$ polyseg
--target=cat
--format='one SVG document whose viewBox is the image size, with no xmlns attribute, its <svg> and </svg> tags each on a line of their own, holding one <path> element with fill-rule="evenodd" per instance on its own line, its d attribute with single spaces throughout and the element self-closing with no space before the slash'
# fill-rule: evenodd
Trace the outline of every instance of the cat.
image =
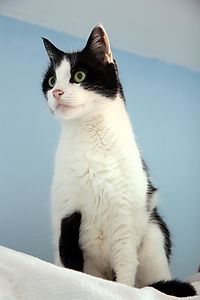
<svg viewBox="0 0 200 300">
<path fill-rule="evenodd" d="M 71 53 L 66 53 L 58 49 L 48 39 L 42 38 L 50 61 L 48 69 L 44 76 L 42 88 L 50 109 L 61 124 L 61 134 L 55 161 L 55 168 L 52 189 L 52 217 L 55 257 L 55 264 L 106 279 L 113 280 L 129 286 L 142 287 L 150 285 L 167 293 L 175 295 L 194 295 L 195 291 L 189 284 L 171 280 L 169 265 L 171 250 L 170 232 L 158 212 L 157 205 L 158 192 L 151 182 L 146 164 L 142 158 L 134 137 L 134 133 L 128 115 L 122 86 L 120 82 L 117 65 L 113 57 L 107 33 L 102 25 L 97 25 L 92 31 L 83 50 Z"/>
</svg>

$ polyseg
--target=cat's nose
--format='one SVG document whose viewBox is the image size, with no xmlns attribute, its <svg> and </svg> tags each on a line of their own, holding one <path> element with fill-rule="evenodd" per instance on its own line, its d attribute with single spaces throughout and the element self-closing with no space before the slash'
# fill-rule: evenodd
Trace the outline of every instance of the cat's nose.
<svg viewBox="0 0 200 300">
<path fill-rule="evenodd" d="M 53 90 L 53 95 L 55 99 L 59 101 L 62 94 L 63 96 L 64 92 L 64 91 L 60 89 L 57 89 Z"/>
</svg>

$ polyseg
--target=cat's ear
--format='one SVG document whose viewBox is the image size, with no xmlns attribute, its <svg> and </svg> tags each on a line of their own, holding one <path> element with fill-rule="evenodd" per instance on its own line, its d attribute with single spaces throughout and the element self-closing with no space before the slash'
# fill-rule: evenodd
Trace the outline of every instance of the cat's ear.
<svg viewBox="0 0 200 300">
<path fill-rule="evenodd" d="M 96 57 L 96 59 L 103 63 L 114 63 L 109 40 L 108 36 L 103 26 L 101 25 L 97 25 L 92 31 L 89 37 L 86 45 L 84 49 L 84 50 L 89 51 Z"/>
<path fill-rule="evenodd" d="M 53 64 L 54 64 L 59 61 L 62 56 L 63 58 L 64 52 L 55 47 L 48 39 L 44 38 L 42 38 L 43 40 L 44 45 L 50 60 L 52 63 Z"/>
</svg>

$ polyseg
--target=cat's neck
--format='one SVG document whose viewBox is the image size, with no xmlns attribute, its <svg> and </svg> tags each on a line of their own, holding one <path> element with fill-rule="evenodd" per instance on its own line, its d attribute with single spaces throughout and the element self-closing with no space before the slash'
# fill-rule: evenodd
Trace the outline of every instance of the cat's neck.
<svg viewBox="0 0 200 300">
<path fill-rule="evenodd" d="M 77 160 L 82 159 L 84 160 L 86 156 L 90 156 L 91 160 L 97 161 L 95 159 L 104 161 L 107 156 L 116 158 L 120 161 L 125 163 L 126 167 L 137 172 L 143 172 L 142 163 L 139 150 L 137 146 L 131 124 L 124 104 L 122 99 L 115 99 L 110 106 L 104 111 L 85 119 L 62 122 L 62 129 L 56 157 L 57 165 L 62 170 L 65 165 L 69 165 L 73 159 Z"/>
<path fill-rule="evenodd" d="M 77 136 L 81 137 L 83 141 L 87 142 L 91 141 L 92 142 L 110 145 L 119 137 L 121 140 L 131 136 L 134 138 L 130 122 L 123 99 L 119 97 L 114 100 L 109 102 L 106 108 L 96 113 L 80 119 L 74 120 L 62 121 L 61 126 L 62 130 L 61 137 L 62 139 L 71 141 L 77 138 Z"/>
</svg>

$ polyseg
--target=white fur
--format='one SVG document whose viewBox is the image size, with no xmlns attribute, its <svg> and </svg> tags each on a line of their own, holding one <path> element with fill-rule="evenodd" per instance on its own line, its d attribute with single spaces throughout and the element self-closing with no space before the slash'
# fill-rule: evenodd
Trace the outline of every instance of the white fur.
<svg viewBox="0 0 200 300">
<path fill-rule="evenodd" d="M 158 226 L 151 222 L 148 226 L 144 236 L 141 248 L 139 252 L 139 264 L 137 272 L 137 284 L 136 282 L 137 287 L 142 287 L 156 282 L 162 280 L 171 280 L 171 275 L 169 269 L 168 261 L 165 252 L 163 245 L 164 245 L 164 237 Z"/>
<path fill-rule="evenodd" d="M 117 281 L 131 286 L 135 283 L 136 275 L 139 261 L 143 257 L 150 260 L 138 269 L 139 285 L 144 285 L 149 279 L 149 275 L 142 280 L 144 272 L 151 270 L 151 265 L 155 263 L 157 257 L 159 257 L 159 268 L 164 267 L 163 272 L 157 270 L 157 264 L 152 275 L 156 278 L 161 276 L 163 280 L 170 277 L 167 261 L 164 253 L 159 254 L 157 249 L 154 256 L 153 245 L 150 245 L 150 252 L 148 255 L 148 248 L 152 241 L 157 241 L 158 246 L 162 248 L 163 242 L 162 237 L 157 228 L 148 228 L 148 221 L 149 215 L 146 208 L 147 203 L 147 177 L 143 167 L 130 122 L 122 99 L 118 95 L 114 101 L 90 91 L 85 90 L 78 84 L 69 83 L 70 75 L 70 64 L 65 59 L 56 71 L 57 81 L 55 88 L 63 89 L 64 93 L 61 100 L 63 103 L 73 105 L 73 108 L 56 109 L 55 100 L 50 89 L 48 93 L 49 107 L 54 111 L 55 116 L 61 120 L 61 136 L 56 155 L 55 170 L 52 188 L 52 210 L 56 263 L 60 265 L 58 250 L 58 241 L 60 234 L 60 228 L 61 220 L 75 211 L 80 211 L 82 215 L 82 222 L 80 230 L 80 243 L 84 253 L 84 271 L 89 274 L 105 278 L 111 279 L 112 270 L 116 271 Z M 140 246 L 146 233 L 142 249 Z M 151 237 L 147 235 L 149 229 Z M 137 255 L 141 249 L 141 254 Z"/>
</svg>

